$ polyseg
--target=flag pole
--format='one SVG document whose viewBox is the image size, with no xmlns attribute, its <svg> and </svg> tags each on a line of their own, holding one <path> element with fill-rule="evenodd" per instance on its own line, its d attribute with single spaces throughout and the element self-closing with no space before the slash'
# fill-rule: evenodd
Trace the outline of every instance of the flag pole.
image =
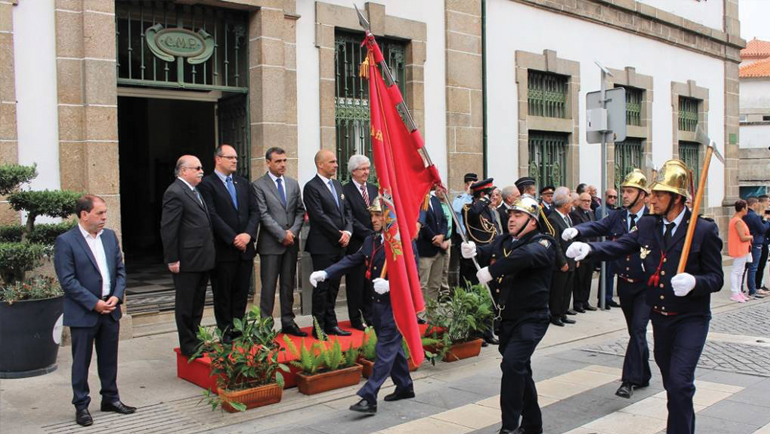
<svg viewBox="0 0 770 434">
<path fill-rule="evenodd" d="M 416 124 L 405 102 L 402 97 L 402 101 L 396 107 L 408 131 L 412 133 L 418 129 Z M 468 237 L 448 199 L 447 195 L 448 191 L 444 186 L 439 186 L 444 192 L 442 200 L 450 210 L 454 224 L 462 238 L 463 242 L 468 242 Z M 395 86 L 395 81 L 388 65 L 383 58 L 378 64 L 382 73 L 383 79 L 387 87 Z M 364 30 L 367 37 L 374 39 L 369 22 L 363 15 L 354 2 L 354 7 L 358 16 L 359 23 Z M 422 146 L 418 151 L 428 165 L 432 167 L 433 163 L 425 146 Z M 497 312 L 499 317 L 502 310 L 497 304 L 488 285 L 484 285 Z M 481 268 L 475 256 L 471 259 L 478 272 Z"/>
</svg>

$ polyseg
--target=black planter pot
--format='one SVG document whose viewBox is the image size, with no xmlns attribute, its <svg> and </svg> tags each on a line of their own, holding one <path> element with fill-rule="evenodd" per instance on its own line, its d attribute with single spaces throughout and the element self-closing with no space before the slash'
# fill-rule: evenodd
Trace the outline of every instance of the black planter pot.
<svg viewBox="0 0 770 434">
<path fill-rule="evenodd" d="M 54 371 L 57 367 L 56 363 L 59 346 L 61 340 L 63 307 L 63 296 L 53 298 L 38 300 L 21 301 L 10 304 L 4 302 L 0 303 L 0 378 L 6 379 L 13 378 L 22 378 L 43 375 Z"/>
</svg>

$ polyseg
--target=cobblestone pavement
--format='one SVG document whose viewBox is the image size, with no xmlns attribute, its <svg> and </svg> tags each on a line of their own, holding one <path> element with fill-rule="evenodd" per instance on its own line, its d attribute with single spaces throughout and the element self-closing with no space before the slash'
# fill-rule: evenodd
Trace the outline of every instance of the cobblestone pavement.
<svg viewBox="0 0 770 434">
<path fill-rule="evenodd" d="M 716 314 L 714 315 L 710 325 L 710 331 L 731 334 L 764 337 L 770 338 L 770 303 L 751 304 L 738 310 Z"/>
</svg>

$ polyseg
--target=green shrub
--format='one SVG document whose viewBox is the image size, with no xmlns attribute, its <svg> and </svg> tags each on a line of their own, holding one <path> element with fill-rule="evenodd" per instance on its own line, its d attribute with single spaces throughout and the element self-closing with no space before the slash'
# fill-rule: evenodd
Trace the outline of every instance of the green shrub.
<svg viewBox="0 0 770 434">
<path fill-rule="evenodd" d="M 4 165 L 0 165 L 0 196 L 5 196 L 18 190 L 21 185 L 29 182 L 37 176 L 36 166 L 25 166 L 14 164 L 6 164 Z"/>
<path fill-rule="evenodd" d="M 322 347 L 320 343 L 314 343 L 309 350 L 306 346 L 304 338 L 302 339 L 299 352 L 292 340 L 286 335 L 284 335 L 284 340 L 288 349 L 287 351 L 299 359 L 290 362 L 291 365 L 296 367 L 305 375 L 314 375 L 320 370 L 323 365 Z"/>
<path fill-rule="evenodd" d="M 361 350 L 361 354 L 364 359 L 371 361 L 376 361 L 376 352 L 375 350 L 377 341 L 377 337 L 375 332 L 372 327 L 367 327 L 364 333 L 362 345 Z"/>
<path fill-rule="evenodd" d="M 77 200 L 83 193 L 57 190 L 58 191 L 45 190 L 43 191 L 21 191 L 13 193 L 7 198 L 12 208 L 17 211 L 26 211 L 28 215 L 27 233 L 31 233 L 34 228 L 34 221 L 36 217 L 45 215 L 45 216 L 65 218 L 75 213 Z"/>
<path fill-rule="evenodd" d="M 427 332 L 431 335 L 429 339 L 437 341 L 433 346 L 437 352 L 436 356 L 443 358 L 452 344 L 469 340 L 484 333 L 491 327 L 494 315 L 492 301 L 486 288 L 481 285 L 473 285 L 465 288 L 455 287 L 452 297 L 438 301 L 434 300 L 428 300 L 426 307 L 427 318 L 430 325 Z M 441 330 L 440 335 L 435 329 Z"/>
<path fill-rule="evenodd" d="M 59 223 L 41 224 L 35 225 L 34 230 L 28 235 L 28 241 L 32 243 L 37 243 L 50 246 L 53 246 L 57 237 L 73 228 L 78 224 L 76 220 L 69 221 L 66 221 Z"/>
<path fill-rule="evenodd" d="M 42 259 L 48 251 L 44 245 L 24 242 L 17 242 L 9 243 L 0 243 L 0 276 L 7 285 L 12 285 L 18 281 L 24 281 L 26 272 L 34 269 L 40 265 Z"/>
<path fill-rule="evenodd" d="M 37 276 L 23 282 L 21 281 L 16 281 L 12 284 L 0 287 L 0 302 L 4 302 L 11 304 L 18 301 L 44 299 L 61 296 L 63 292 L 57 280 L 51 277 L 43 276 Z"/>
<path fill-rule="evenodd" d="M 20 242 L 23 234 L 24 228 L 22 225 L 6 225 L 0 226 L 0 243 Z"/>
</svg>

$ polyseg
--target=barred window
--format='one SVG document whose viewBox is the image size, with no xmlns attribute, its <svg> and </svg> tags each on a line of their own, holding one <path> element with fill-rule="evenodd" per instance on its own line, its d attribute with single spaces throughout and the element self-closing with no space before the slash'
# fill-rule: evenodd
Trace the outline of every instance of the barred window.
<svg viewBox="0 0 770 434">
<path fill-rule="evenodd" d="M 533 116 L 560 118 L 566 118 L 568 113 L 566 109 L 568 90 L 568 76 L 532 70 L 528 70 L 528 115 Z"/>
<path fill-rule="evenodd" d="M 636 168 L 642 170 L 642 158 L 643 154 L 642 139 L 629 137 L 624 142 L 615 142 L 615 186 L 616 190 L 620 191 L 620 186 L 627 175 Z"/>
<path fill-rule="evenodd" d="M 642 103 L 644 94 L 644 90 L 628 86 L 621 86 L 619 85 L 615 87 L 623 87 L 626 91 L 626 125 L 638 126 L 642 125 L 641 121 Z"/>
<path fill-rule="evenodd" d="M 695 132 L 697 128 L 698 120 L 698 106 L 699 100 L 692 98 L 679 96 L 679 103 L 678 130 L 682 131 Z"/>
<path fill-rule="evenodd" d="M 566 178 L 566 159 L 568 140 L 568 134 L 534 131 L 529 131 L 529 175 L 535 178 L 537 183 L 538 189 L 546 185 L 561 186 L 565 184 Z"/>
<path fill-rule="evenodd" d="M 696 188 L 699 182 L 701 163 L 700 162 L 700 144 L 696 142 L 680 141 L 679 144 L 679 154 L 680 158 L 692 173 L 693 181 L 693 187 Z"/>
</svg>

